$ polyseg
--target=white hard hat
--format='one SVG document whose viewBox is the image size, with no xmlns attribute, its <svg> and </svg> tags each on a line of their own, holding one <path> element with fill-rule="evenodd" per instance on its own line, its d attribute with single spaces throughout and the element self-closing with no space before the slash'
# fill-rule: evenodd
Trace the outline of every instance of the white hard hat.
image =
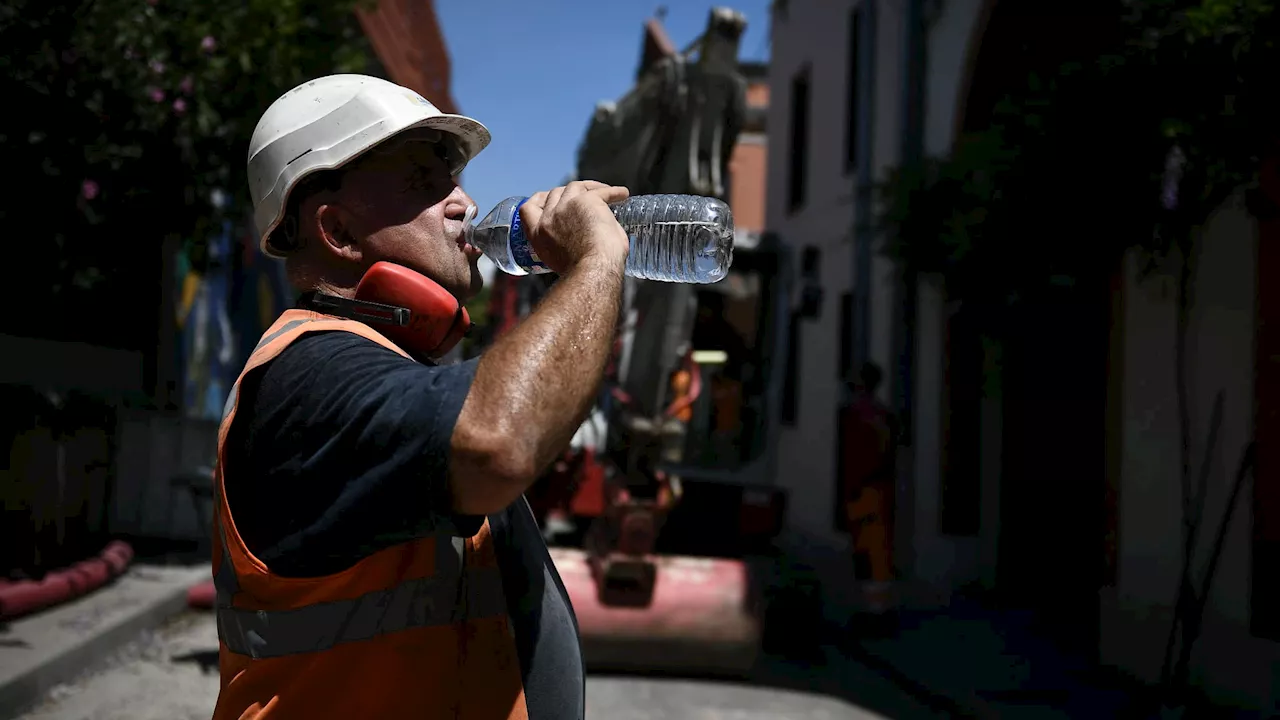
<svg viewBox="0 0 1280 720">
<path fill-rule="evenodd" d="M 479 121 L 460 115 L 442 113 L 437 107 L 412 90 L 378 78 L 351 74 L 325 76 L 298 86 L 277 99 L 265 112 L 253 132 L 248 155 L 248 176 L 256 226 L 263 251 L 270 256 L 281 257 L 267 242 L 283 218 L 290 191 L 309 173 L 341 167 L 377 144 L 409 129 L 430 128 L 453 136 L 461 156 L 451 171 L 456 175 L 492 140 L 489 131 Z"/>
</svg>

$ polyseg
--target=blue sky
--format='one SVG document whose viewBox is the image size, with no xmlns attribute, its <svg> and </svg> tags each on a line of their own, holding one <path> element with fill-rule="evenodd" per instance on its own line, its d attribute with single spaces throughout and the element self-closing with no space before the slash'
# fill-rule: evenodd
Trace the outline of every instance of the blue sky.
<svg viewBox="0 0 1280 720">
<path fill-rule="evenodd" d="M 662 3 L 657 0 L 438 0 L 435 4 L 452 60 L 452 91 L 461 111 L 485 124 L 493 133 L 493 143 L 466 170 L 462 183 L 479 205 L 481 216 L 502 199 L 553 187 L 574 171 L 576 151 L 597 101 L 619 98 L 633 83 L 641 48 L 643 24 Z M 717 3 L 694 0 L 667 0 L 666 29 L 676 47 L 685 48 L 705 27 L 710 10 L 715 4 L 731 7 L 746 14 L 748 25 L 741 47 L 743 59 L 762 60 L 768 57 L 768 0 L 729 0 Z"/>
</svg>

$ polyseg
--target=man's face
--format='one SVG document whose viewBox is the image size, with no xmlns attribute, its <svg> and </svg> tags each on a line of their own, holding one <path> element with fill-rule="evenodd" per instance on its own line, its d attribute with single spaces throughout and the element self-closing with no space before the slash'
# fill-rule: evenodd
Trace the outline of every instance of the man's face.
<svg viewBox="0 0 1280 720">
<path fill-rule="evenodd" d="M 345 172 L 339 195 L 349 232 L 360 245 L 366 267 L 378 261 L 388 261 L 411 268 L 434 280 L 462 301 L 480 291 L 483 281 L 476 265 L 481 253 L 465 243 L 464 214 L 474 202 L 457 184 L 451 174 L 440 145 L 411 131 L 376 148 Z"/>
</svg>

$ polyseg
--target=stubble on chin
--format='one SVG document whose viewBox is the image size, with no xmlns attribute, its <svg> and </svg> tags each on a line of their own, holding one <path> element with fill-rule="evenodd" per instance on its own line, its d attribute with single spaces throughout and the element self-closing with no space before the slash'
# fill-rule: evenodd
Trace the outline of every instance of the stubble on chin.
<svg viewBox="0 0 1280 720">
<path fill-rule="evenodd" d="M 484 287 L 484 278 L 478 267 L 478 258 L 469 262 L 470 280 L 467 297 L 468 300 L 478 295 Z"/>
</svg>

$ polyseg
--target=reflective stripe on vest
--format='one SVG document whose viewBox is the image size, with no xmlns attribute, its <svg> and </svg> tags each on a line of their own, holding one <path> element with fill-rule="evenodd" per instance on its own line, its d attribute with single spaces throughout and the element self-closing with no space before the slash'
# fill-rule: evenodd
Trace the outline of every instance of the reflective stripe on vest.
<svg viewBox="0 0 1280 720">
<path fill-rule="evenodd" d="M 407 581 L 394 588 L 370 592 L 353 599 L 319 603 L 284 611 L 256 611 L 233 607 L 231 598 L 239 589 L 233 570 L 221 572 L 215 578 L 217 593 L 217 626 L 220 639 L 231 652 L 259 659 L 322 651 L 343 643 L 363 641 L 383 635 L 413 628 L 448 625 L 468 620 L 496 617 L 507 612 L 502 590 L 500 570 L 496 567 L 464 567 L 464 539 L 440 537 L 437 542 L 436 572 L 432 577 Z M 231 562 L 223 561 L 222 568 L 230 567 Z M 227 552 L 223 535 L 224 557 Z"/>
</svg>

